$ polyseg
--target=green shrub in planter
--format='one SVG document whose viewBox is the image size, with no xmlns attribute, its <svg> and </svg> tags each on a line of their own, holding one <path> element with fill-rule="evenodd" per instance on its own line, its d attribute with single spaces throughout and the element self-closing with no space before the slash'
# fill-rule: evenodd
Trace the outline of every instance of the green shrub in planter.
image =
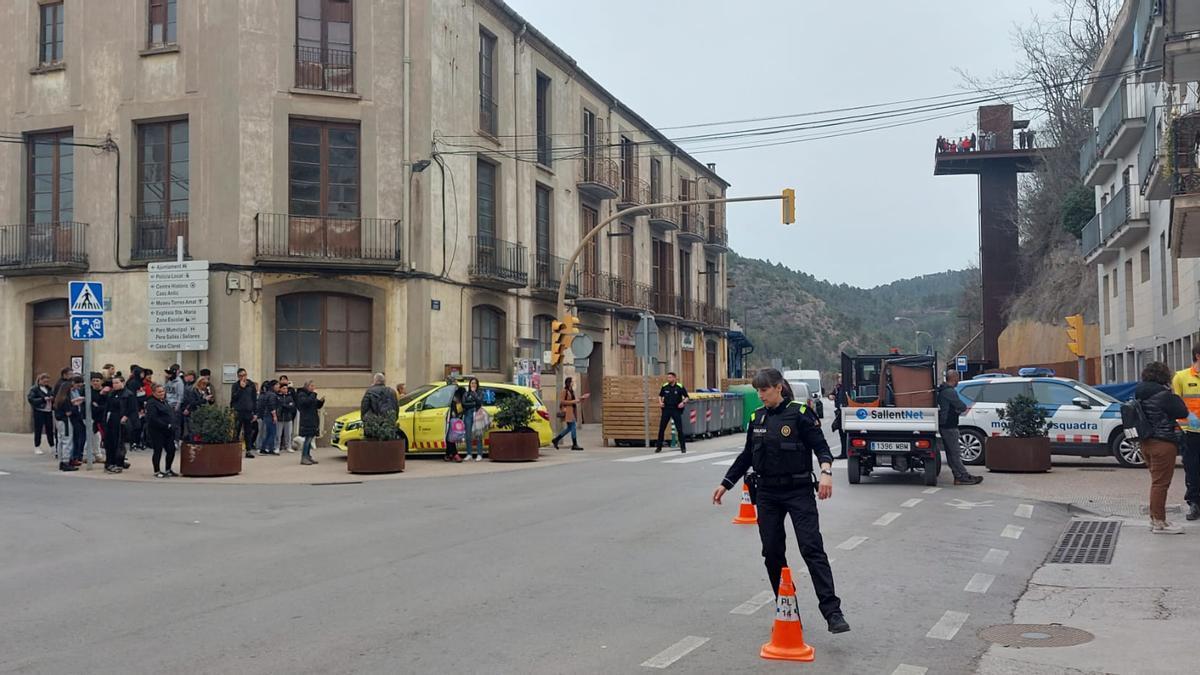
<svg viewBox="0 0 1200 675">
<path fill-rule="evenodd" d="M 1022 394 L 1009 399 L 1005 407 L 998 412 L 998 416 L 1010 437 L 1023 438 L 1042 437 L 1046 436 L 1049 424 L 1045 416 L 1043 409 L 1039 407 L 1035 399 L 1027 395 Z"/>
<path fill-rule="evenodd" d="M 398 440 L 400 435 L 395 416 L 382 415 L 375 413 L 367 413 L 363 418 L 363 434 L 365 440 L 374 441 L 391 441 Z"/>
<path fill-rule="evenodd" d="M 190 424 L 191 440 L 196 443 L 203 444 L 220 444 L 233 442 L 236 436 L 235 428 L 236 422 L 235 414 L 230 408 L 213 405 L 203 405 L 190 414 Z"/>
<path fill-rule="evenodd" d="M 515 395 L 502 398 L 499 403 L 497 412 L 493 419 L 495 427 L 501 430 L 518 431 L 529 430 L 529 424 L 535 413 L 533 403 L 524 395 Z"/>
</svg>

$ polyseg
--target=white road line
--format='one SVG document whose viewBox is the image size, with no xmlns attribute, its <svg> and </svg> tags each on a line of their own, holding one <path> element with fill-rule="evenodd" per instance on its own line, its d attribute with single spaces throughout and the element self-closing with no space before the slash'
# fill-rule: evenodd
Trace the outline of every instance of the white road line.
<svg viewBox="0 0 1200 675">
<path fill-rule="evenodd" d="M 853 536 L 835 547 L 841 550 L 852 550 L 869 539 L 865 536 Z"/>
<path fill-rule="evenodd" d="M 1019 539 L 1023 533 L 1024 527 L 1008 524 L 1004 529 L 1001 534 L 1002 537 L 1014 539 Z"/>
<path fill-rule="evenodd" d="M 941 618 L 930 630 L 925 637 L 930 638 L 944 640 L 952 640 L 968 618 L 969 614 L 955 611 L 946 611 Z"/>
<path fill-rule="evenodd" d="M 1028 519 L 1032 517 L 1034 506 L 1029 504 L 1020 504 L 1016 509 L 1013 516 Z"/>
<path fill-rule="evenodd" d="M 880 526 L 886 526 L 890 524 L 899 517 L 901 516 L 901 512 L 888 512 L 874 521 L 873 525 Z"/>
<path fill-rule="evenodd" d="M 708 637 L 687 636 L 650 659 L 642 663 L 642 667 L 665 669 L 692 651 L 709 641 Z"/>
<path fill-rule="evenodd" d="M 964 592 L 981 593 L 986 593 L 995 579 L 994 575 L 982 573 L 975 573 L 964 588 Z"/>
<path fill-rule="evenodd" d="M 892 675 L 925 675 L 928 669 L 924 667 L 915 666 L 907 664 L 900 664 L 892 673 Z"/>
<path fill-rule="evenodd" d="M 752 615 L 764 606 L 775 601 L 774 593 L 770 591 L 763 591 L 753 597 L 749 600 L 741 604 L 730 611 L 731 614 L 746 615 Z"/>
<path fill-rule="evenodd" d="M 902 503 L 901 506 L 905 508 L 912 508 L 916 506 L 924 500 L 920 498 L 911 498 Z"/>
<path fill-rule="evenodd" d="M 723 460 L 711 463 L 716 466 L 732 466 L 736 460 L 736 458 L 732 458 Z"/>
<path fill-rule="evenodd" d="M 640 455 L 612 460 L 615 462 L 643 462 L 657 459 L 661 461 L 665 457 L 661 454 L 650 454 L 648 455 Z"/>
<path fill-rule="evenodd" d="M 922 493 L 927 494 L 935 494 L 943 488 L 938 487 L 931 487 L 922 491 Z"/>
<path fill-rule="evenodd" d="M 664 464 L 684 464 L 716 459 L 733 455 L 737 455 L 741 451 L 724 451 L 722 452 L 714 452 L 696 455 L 688 455 L 665 461 Z"/>
<path fill-rule="evenodd" d="M 1004 563 L 1009 554 L 1010 551 L 990 548 L 988 552 L 984 557 L 983 562 L 987 564 L 992 564 L 999 565 Z"/>
<path fill-rule="evenodd" d="M 8 472 L 0 471 L 0 476 L 5 476 L 10 475 Z"/>
</svg>

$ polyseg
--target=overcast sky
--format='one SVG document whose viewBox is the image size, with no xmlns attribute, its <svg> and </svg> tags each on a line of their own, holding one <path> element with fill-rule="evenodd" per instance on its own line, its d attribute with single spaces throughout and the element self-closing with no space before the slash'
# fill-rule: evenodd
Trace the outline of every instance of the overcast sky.
<svg viewBox="0 0 1200 675">
<path fill-rule="evenodd" d="M 627 105 L 658 127 L 807 112 L 958 92 L 964 86 L 955 66 L 979 76 L 1012 69 L 1018 57 L 1011 40 L 1014 25 L 1028 23 L 1033 13 L 1050 18 L 1054 0 L 949 0 L 838 2 L 807 0 L 606 0 L 600 3 L 557 0 L 507 0 L 528 21 L 575 58 L 582 67 Z M 937 135 L 969 134 L 976 126 L 973 111 L 953 117 L 858 135 L 774 147 L 709 153 L 697 149 L 693 154 L 702 162 L 716 162 L 719 173 L 733 185 L 730 196 L 773 193 L 789 185 L 798 191 L 797 225 L 780 226 L 778 202 L 728 206 L 730 244 L 739 254 L 772 260 L 832 281 L 867 287 L 906 277 L 968 266 L 978 255 L 977 184 L 975 177 L 933 177 L 933 147 Z M 670 137 L 714 130 L 665 131 Z"/>
</svg>

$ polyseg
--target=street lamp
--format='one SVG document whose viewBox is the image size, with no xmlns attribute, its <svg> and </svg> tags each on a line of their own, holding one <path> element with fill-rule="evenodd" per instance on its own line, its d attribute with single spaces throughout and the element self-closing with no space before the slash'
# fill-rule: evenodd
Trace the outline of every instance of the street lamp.
<svg viewBox="0 0 1200 675">
<path fill-rule="evenodd" d="M 897 316 L 893 318 L 895 322 L 906 321 L 910 322 L 912 324 L 914 332 L 914 354 L 919 352 L 919 334 L 925 331 L 918 330 L 916 321 L 908 317 Z"/>
</svg>

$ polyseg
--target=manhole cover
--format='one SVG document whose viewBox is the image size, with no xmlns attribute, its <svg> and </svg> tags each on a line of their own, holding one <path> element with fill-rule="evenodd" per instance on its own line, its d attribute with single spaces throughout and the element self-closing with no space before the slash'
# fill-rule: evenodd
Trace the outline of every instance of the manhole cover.
<svg viewBox="0 0 1200 675">
<path fill-rule="evenodd" d="M 1070 523 L 1051 552 L 1047 563 L 1072 564 L 1110 564 L 1119 532 L 1120 521 L 1102 520 L 1075 520 Z"/>
<path fill-rule="evenodd" d="M 1086 631 L 1056 624 L 1005 624 L 992 626 L 982 629 L 978 634 L 981 639 L 1004 646 L 1017 648 L 1038 647 L 1063 647 L 1084 644 L 1093 640 L 1094 636 Z"/>
</svg>

